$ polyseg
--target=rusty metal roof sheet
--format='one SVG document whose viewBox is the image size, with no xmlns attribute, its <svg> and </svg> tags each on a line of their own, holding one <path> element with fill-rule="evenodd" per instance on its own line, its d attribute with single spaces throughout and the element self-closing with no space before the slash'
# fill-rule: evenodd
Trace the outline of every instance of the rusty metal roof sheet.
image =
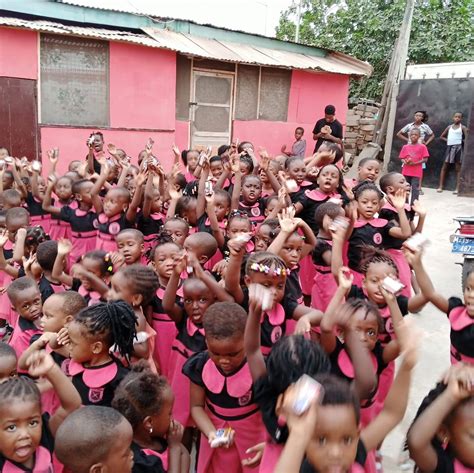
<svg viewBox="0 0 474 473">
<path fill-rule="evenodd" d="M 341 53 L 328 51 L 326 57 L 313 56 L 306 54 L 286 51 L 228 41 L 205 38 L 158 28 L 143 28 L 144 34 L 100 28 L 74 26 L 43 20 L 27 20 L 9 17 L 0 17 L 0 25 L 29 29 L 42 32 L 85 37 L 111 41 L 119 41 L 172 50 L 186 55 L 229 62 L 274 67 L 315 71 L 319 71 L 356 76 L 367 76 L 371 74 L 372 68 L 369 64 Z"/>
</svg>

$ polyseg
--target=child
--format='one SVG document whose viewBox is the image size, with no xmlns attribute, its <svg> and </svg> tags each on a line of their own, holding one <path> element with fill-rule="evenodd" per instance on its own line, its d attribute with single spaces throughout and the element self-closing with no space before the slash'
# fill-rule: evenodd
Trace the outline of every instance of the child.
<svg viewBox="0 0 474 473">
<path fill-rule="evenodd" d="M 420 184 L 423 174 L 423 164 L 426 163 L 429 157 L 429 153 L 425 144 L 419 143 L 420 133 L 418 129 L 414 128 L 409 133 L 409 143 L 403 146 L 399 156 L 402 161 L 402 173 L 406 178 L 407 182 L 411 185 L 411 199 L 410 204 L 412 204 L 419 199 L 420 189 Z"/>
<path fill-rule="evenodd" d="M 332 376 L 318 378 L 325 389 L 319 398 L 320 406 L 315 399 L 304 415 L 296 416 L 292 408 L 295 398 L 295 386 L 290 386 L 280 397 L 281 412 L 287 422 L 291 431 L 274 473 L 286 473 L 300 470 L 305 473 L 331 471 L 345 471 L 362 472 L 368 452 L 374 449 L 403 418 L 407 405 L 412 370 L 417 361 L 416 342 L 411 335 L 404 347 L 405 355 L 392 388 L 386 401 L 383 410 L 367 427 L 360 429 L 359 422 L 359 400 L 346 381 L 336 379 Z"/>
<path fill-rule="evenodd" d="M 247 175 L 242 178 L 242 174 L 239 167 L 239 169 L 235 171 L 235 179 L 232 197 L 232 209 L 237 209 L 241 212 L 247 214 L 253 225 L 260 223 L 265 219 L 264 212 L 264 203 L 262 198 L 261 200 L 262 188 L 262 184 L 258 176 L 254 175 Z M 236 168 L 234 164 L 232 168 Z"/>
<path fill-rule="evenodd" d="M 304 129 L 301 127 L 297 127 L 294 132 L 295 140 L 292 146 L 291 152 L 286 152 L 286 145 L 281 146 L 281 152 L 286 155 L 290 157 L 300 157 L 304 158 L 306 149 L 306 141 L 303 137 L 304 133 Z"/>
<path fill-rule="evenodd" d="M 381 169 L 381 163 L 378 159 L 369 157 L 367 158 L 363 158 L 358 164 L 358 175 L 356 179 L 345 179 L 344 183 L 347 188 L 350 189 L 366 181 L 375 183 L 379 176 Z"/>
<path fill-rule="evenodd" d="M 474 381 L 474 366 L 460 364 L 453 367 L 443 383 L 439 383 L 428 395 L 423 401 L 408 433 L 408 444 L 411 456 L 419 470 L 428 473 L 434 472 L 445 473 L 468 472 L 474 471 L 474 442 L 471 434 L 474 428 L 474 395 L 472 389 Z"/>
<path fill-rule="evenodd" d="M 430 142 L 434 140 L 435 136 L 433 132 L 427 123 L 428 119 L 428 115 L 426 111 L 416 111 L 414 115 L 414 121 L 406 125 L 397 133 L 397 137 L 407 142 L 410 142 L 409 133 L 414 129 L 419 130 L 420 141 L 427 146 Z"/>
<path fill-rule="evenodd" d="M 66 222 L 71 228 L 71 232 L 70 236 L 73 246 L 69 259 L 72 264 L 79 260 L 80 256 L 95 249 L 97 233 L 96 224 L 97 215 L 92 208 L 92 199 L 91 192 L 93 185 L 91 181 L 84 179 L 76 182 L 72 185 L 72 191 L 74 195 L 74 205 L 64 205 L 60 208 L 51 204 L 51 193 L 54 185 L 54 181 L 50 181 L 46 190 L 42 206 L 44 210 L 48 212 L 61 222 Z M 60 238 L 53 238 L 57 240 Z"/>
<path fill-rule="evenodd" d="M 18 317 L 12 336 L 9 343 L 14 349 L 18 357 L 28 348 L 32 341 L 33 337 L 41 334 L 42 332 L 40 321 L 42 314 L 42 307 L 41 294 L 35 281 L 31 278 L 25 276 L 17 279 L 10 284 L 7 290 L 8 297 Z"/>
<path fill-rule="evenodd" d="M 453 193 L 457 194 L 459 190 L 460 176 L 464 142 L 468 132 L 468 128 L 460 123 L 464 115 L 460 112 L 456 112 L 453 117 L 453 124 L 447 127 L 439 138 L 447 143 L 444 161 L 441 171 L 439 185 L 437 192 L 442 192 L 443 190 L 445 179 L 448 172 L 448 168 L 453 164 L 455 165 L 456 175 L 456 186 Z"/>
<path fill-rule="evenodd" d="M 109 407 L 99 406 L 85 406 L 69 415 L 58 429 L 54 452 L 59 460 L 70 473 L 95 473 L 99 472 L 132 473 L 133 455 L 131 450 L 132 434 L 132 429 L 128 421 L 117 411 Z"/>
<path fill-rule="evenodd" d="M 42 415 L 40 393 L 34 382 L 26 377 L 20 377 L 12 378 L 0 384 L 0 397 L 2 401 L 0 408 L 0 422 L 3 427 L 0 432 L 0 471 L 6 472 L 27 471 L 42 472 L 53 471 L 52 457 L 55 433 L 63 420 L 71 413 L 80 407 L 81 401 L 79 395 L 71 383 L 45 351 L 41 351 L 31 355 L 27 362 L 29 375 L 33 377 L 44 377 L 51 383 L 60 400 L 61 408 L 51 417 Z"/>
<path fill-rule="evenodd" d="M 53 189 L 58 199 L 54 202 L 58 207 L 59 212 L 62 207 L 71 205 L 73 202 L 73 195 L 72 188 L 73 182 L 68 176 L 63 176 L 56 180 L 56 176 L 52 175 L 48 180 L 49 181 L 45 196 L 46 200 L 48 197 L 48 191 L 50 196 Z M 70 223 L 60 220 L 58 216 L 59 214 L 52 213 L 52 215 L 49 232 L 52 239 L 57 240 L 61 238 L 71 238 L 71 227 Z M 44 206 L 42 210 L 47 210 Z"/>
<path fill-rule="evenodd" d="M 436 307 L 447 315 L 451 326 L 450 336 L 451 346 L 451 363 L 454 364 L 460 362 L 474 364 L 474 271 L 470 271 L 466 276 L 464 291 L 463 290 L 464 301 L 457 297 L 451 297 L 447 299 L 440 294 L 436 292 L 430 279 L 423 266 L 421 258 L 421 251 L 412 251 L 405 247 L 405 254 L 409 262 L 413 268 L 422 294 Z"/>
<path fill-rule="evenodd" d="M 182 445 L 183 426 L 173 419 L 171 415 L 174 402 L 174 395 L 165 377 L 156 374 L 150 371 L 144 363 L 140 362 L 133 367 L 131 371 L 120 384 L 116 391 L 112 404 L 130 423 L 133 429 L 133 441 L 131 446 L 133 454 L 133 472 L 140 473 L 157 473 L 166 472 L 189 473 L 189 455 Z"/>
<path fill-rule="evenodd" d="M 83 405 L 96 404 L 94 405 L 110 406 L 116 388 L 128 371 L 119 360 L 109 353 L 113 345 L 121 357 L 128 360 L 133 351 L 133 343 L 136 336 L 136 317 L 131 307 L 123 301 L 114 301 L 107 303 L 99 303 L 81 310 L 67 328 L 67 332 L 58 337 L 58 342 L 69 347 L 71 361 L 68 367 L 68 374 L 81 397 Z"/>
<path fill-rule="evenodd" d="M 171 237 L 173 241 L 181 247 L 183 246 L 185 240 L 190 232 L 190 227 L 188 223 L 183 219 L 178 217 L 167 218 L 167 219 L 162 229 L 167 232 Z"/>
<path fill-rule="evenodd" d="M 137 321 L 137 340 L 134 341 L 134 356 L 131 361 L 137 358 L 142 358 L 148 360 L 151 369 L 156 372 L 156 368 L 153 356 L 156 333 L 146 320 L 144 312 L 149 304 L 152 298 L 159 286 L 159 281 L 157 276 L 153 269 L 139 264 L 135 264 L 123 267 L 115 274 L 111 277 L 111 289 L 108 294 L 108 300 L 122 300 L 128 303 L 133 308 Z"/>
<path fill-rule="evenodd" d="M 0 384 L 8 380 L 17 376 L 17 356 L 15 350 L 11 346 L 6 343 L 0 341 Z"/>
<path fill-rule="evenodd" d="M 236 210 L 230 213 L 225 231 L 224 244 L 220 249 L 225 259 L 229 259 L 231 252 L 229 245 L 230 240 L 233 240 L 240 236 L 250 237 L 253 232 L 253 228 L 252 223 L 247 213 Z M 250 253 L 254 250 L 254 243 L 250 238 L 244 245 L 247 252 Z M 220 239 L 218 236 L 218 242 Z"/>
<path fill-rule="evenodd" d="M 253 399 L 251 374 L 245 359 L 244 344 L 244 333 L 247 316 L 246 312 L 237 304 L 223 302 L 214 304 L 206 310 L 203 320 L 207 350 L 196 354 L 185 363 L 182 371 L 191 381 L 191 415 L 202 434 L 201 439 L 197 472 L 220 472 L 227 468 L 231 471 L 240 472 L 250 472 L 257 463 L 257 458 L 249 459 L 247 453 L 248 449 L 264 441 L 264 428 L 260 412 Z M 216 430 L 231 427 L 235 433 L 231 442 L 223 447 L 212 448 L 210 444 L 216 437 Z"/>
<path fill-rule="evenodd" d="M 125 265 L 131 265 L 144 262 L 144 250 L 145 252 L 144 238 L 143 234 L 137 229 L 130 228 L 121 231 L 115 238 L 117 246 L 118 252 L 122 257 Z"/>
</svg>

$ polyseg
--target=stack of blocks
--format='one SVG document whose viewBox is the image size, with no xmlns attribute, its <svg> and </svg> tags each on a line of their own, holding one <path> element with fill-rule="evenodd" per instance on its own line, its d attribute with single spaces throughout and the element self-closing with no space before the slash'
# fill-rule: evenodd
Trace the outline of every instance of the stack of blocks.
<svg viewBox="0 0 474 473">
<path fill-rule="evenodd" d="M 368 143 L 373 141 L 374 137 L 374 133 L 377 117 L 379 111 L 378 104 L 370 105 L 363 103 L 359 103 L 354 108 L 347 110 L 346 127 L 344 138 L 344 144 L 345 152 L 349 154 L 353 157 L 357 156 Z"/>
</svg>

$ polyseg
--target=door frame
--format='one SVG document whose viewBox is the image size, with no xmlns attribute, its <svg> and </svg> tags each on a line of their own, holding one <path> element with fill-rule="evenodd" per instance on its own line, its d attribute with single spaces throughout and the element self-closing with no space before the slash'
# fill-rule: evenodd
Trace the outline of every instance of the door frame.
<svg viewBox="0 0 474 473">
<path fill-rule="evenodd" d="M 189 134 L 190 149 L 194 146 L 193 139 L 193 124 L 195 116 L 196 93 L 196 76 L 200 75 L 216 77 L 231 78 L 231 86 L 229 110 L 229 132 L 228 139 L 230 144 L 232 137 L 232 130 L 236 88 L 236 83 L 237 75 L 235 71 L 221 71 L 213 69 L 208 69 L 196 67 L 194 67 L 192 63 L 191 80 L 191 95 L 189 119 L 190 119 Z M 210 106 L 217 106 L 214 104 L 206 103 L 202 103 L 199 105 Z"/>
</svg>

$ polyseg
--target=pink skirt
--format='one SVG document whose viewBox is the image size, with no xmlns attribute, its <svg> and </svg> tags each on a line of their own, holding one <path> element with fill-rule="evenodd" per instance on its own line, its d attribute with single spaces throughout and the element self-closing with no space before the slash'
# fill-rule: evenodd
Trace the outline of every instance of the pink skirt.
<svg viewBox="0 0 474 473">
<path fill-rule="evenodd" d="M 311 307 L 319 310 L 325 312 L 333 296 L 337 289 L 338 285 L 334 277 L 331 272 L 327 273 L 316 272 L 316 274 L 311 294 Z"/>
<path fill-rule="evenodd" d="M 6 320 L 12 328 L 16 324 L 18 317 L 17 313 L 12 309 L 12 305 L 6 292 L 0 295 L 0 319 Z M 0 280 L 1 278 L 0 286 L 7 289 L 13 280 L 12 277 L 5 273 L 0 273 Z"/>
<path fill-rule="evenodd" d="M 172 346 L 177 334 L 177 330 L 175 324 L 167 314 L 153 314 L 152 326 L 156 333 L 153 357 L 159 369 L 160 374 L 170 379 L 170 359 L 172 351 Z"/>
<path fill-rule="evenodd" d="M 92 231 L 88 232 L 79 233 L 73 232 L 72 235 L 72 240 L 73 247 L 69 259 L 71 265 L 76 263 L 81 257 L 87 253 L 96 249 L 97 233 L 96 231 Z"/>
<path fill-rule="evenodd" d="M 42 227 L 45 232 L 45 233 L 49 234 L 50 232 L 51 220 L 51 215 L 47 214 L 44 215 L 30 216 L 30 226 L 36 226 L 38 225 Z"/>
<path fill-rule="evenodd" d="M 51 240 L 58 240 L 64 238 L 71 240 L 72 238 L 72 232 L 70 223 L 55 219 L 51 219 L 49 235 L 50 235 Z"/>
<path fill-rule="evenodd" d="M 273 473 L 275 469 L 284 447 L 284 444 L 277 444 L 270 440 L 267 435 L 267 439 L 263 456 L 260 464 L 259 473 Z"/>
<path fill-rule="evenodd" d="M 301 259 L 300 264 L 300 282 L 302 291 L 304 295 L 309 295 L 311 294 L 315 276 L 316 272 L 315 266 L 312 259 L 312 255 L 311 254 Z"/>
<path fill-rule="evenodd" d="M 114 239 L 108 239 L 102 238 L 100 233 L 98 233 L 96 240 L 96 249 L 99 249 L 109 253 L 117 251 L 117 245 Z M 109 236 L 110 238 L 110 235 L 106 235 Z"/>
<path fill-rule="evenodd" d="M 411 287 L 411 269 L 406 259 L 401 250 L 395 249 L 390 249 L 386 251 L 391 255 L 397 266 L 399 273 L 399 279 L 401 283 L 405 286 L 400 294 L 410 298 L 412 294 Z"/>
</svg>

